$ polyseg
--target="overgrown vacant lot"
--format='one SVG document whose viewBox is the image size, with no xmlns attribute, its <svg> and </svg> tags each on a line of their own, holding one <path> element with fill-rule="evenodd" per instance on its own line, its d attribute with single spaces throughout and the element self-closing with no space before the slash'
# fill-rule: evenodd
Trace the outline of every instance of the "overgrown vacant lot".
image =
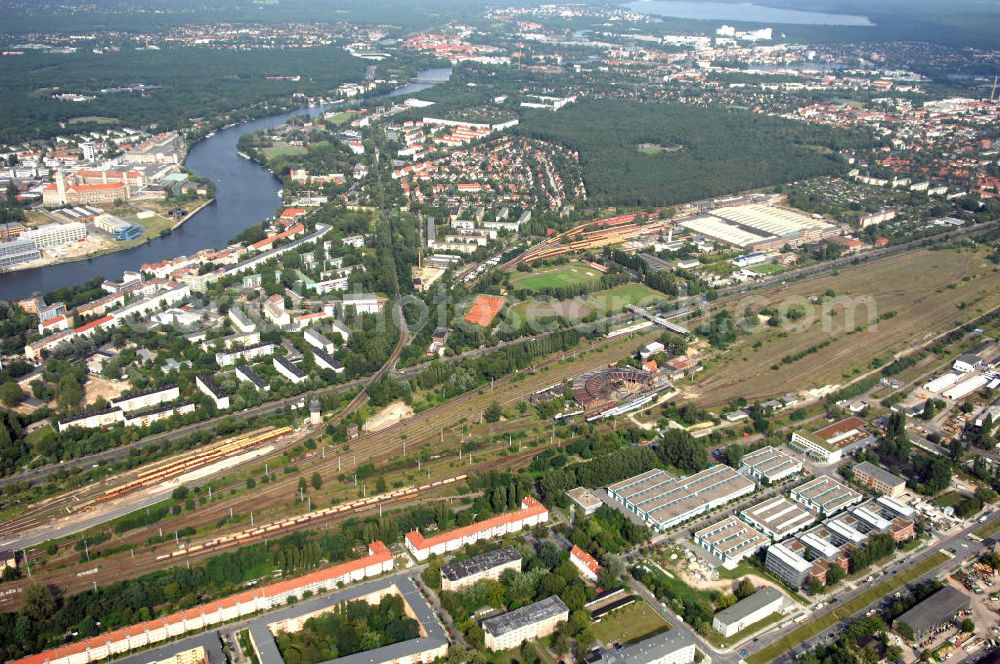
<svg viewBox="0 0 1000 664">
<path fill-rule="evenodd" d="M 888 363 L 895 354 L 950 329 L 1000 305 L 1000 268 L 986 259 L 984 251 L 950 250 L 912 252 L 822 278 L 763 293 L 756 293 L 725 305 L 738 323 L 744 321 L 748 307 L 755 313 L 770 306 L 781 315 L 781 327 L 771 327 L 762 320 L 742 334 L 736 343 L 711 360 L 692 388 L 703 405 L 722 405 L 734 397 L 759 398 L 831 384 L 842 384 L 872 367 L 873 359 Z M 805 315 L 797 320 L 790 320 L 786 313 L 797 310 Z M 817 304 L 809 300 L 821 295 L 822 301 Z"/>
<path fill-rule="evenodd" d="M 554 113 L 543 110 L 526 113 L 517 131 L 530 136 L 561 143 L 579 152 L 586 185 L 594 202 L 619 205 L 652 205 L 673 204 L 843 171 L 843 162 L 829 152 L 834 149 L 855 144 L 861 136 L 841 130 L 785 120 L 721 106 L 695 107 L 662 103 L 643 103 L 612 100 L 583 100 Z M 674 151 L 639 152 L 638 146 L 647 143 L 678 148 Z"/>
</svg>

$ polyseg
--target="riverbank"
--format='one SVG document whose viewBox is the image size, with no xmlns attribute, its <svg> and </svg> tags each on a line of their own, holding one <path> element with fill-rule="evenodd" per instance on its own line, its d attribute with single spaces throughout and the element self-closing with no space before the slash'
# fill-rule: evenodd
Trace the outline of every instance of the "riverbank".
<svg viewBox="0 0 1000 664">
<path fill-rule="evenodd" d="M 325 108 L 312 106 L 272 115 L 217 131 L 210 137 L 188 135 L 188 147 L 185 166 L 189 171 L 212 182 L 215 188 L 215 198 L 212 205 L 205 204 L 185 218 L 183 225 L 175 226 L 171 233 L 129 248 L 108 247 L 116 250 L 79 257 L 70 262 L 54 263 L 4 273 L 0 281 L 0 299 L 12 301 L 78 284 L 96 277 L 119 278 L 123 271 L 138 270 L 143 263 L 153 263 L 178 256 L 192 255 L 203 249 L 224 247 L 247 228 L 272 216 L 282 204 L 281 183 L 268 169 L 237 155 L 237 143 L 241 135 L 271 128 L 288 122 L 291 117 L 305 113 L 316 116 Z M 403 85 L 382 96 L 399 96 L 415 94 L 436 84 L 429 82 Z M 450 75 L 450 69 L 419 71 L 417 78 L 444 83 Z"/>
<path fill-rule="evenodd" d="M 67 255 L 46 258 L 16 265 L 0 271 L 0 275 L 35 270 L 43 270 L 57 266 L 70 265 L 132 250 L 156 240 L 167 237 L 206 206 L 215 201 L 213 197 L 201 202 L 178 221 L 171 223 L 169 217 L 147 208 L 133 209 L 133 214 L 126 214 L 119 210 L 115 210 L 111 213 L 144 227 L 144 235 L 131 240 L 117 241 L 107 237 L 100 237 L 89 235 L 85 243 L 99 246 L 91 250 L 83 249 L 84 253 L 73 253 L 73 249 L 78 249 L 79 245 L 67 245 Z M 155 217 L 151 219 L 139 218 L 137 213 L 143 211 L 154 212 Z"/>
<path fill-rule="evenodd" d="M 215 202 L 216 199 L 213 197 L 209 198 L 192 210 L 171 226 L 170 231 L 172 232 L 176 230 L 193 217 L 204 208 Z"/>
</svg>

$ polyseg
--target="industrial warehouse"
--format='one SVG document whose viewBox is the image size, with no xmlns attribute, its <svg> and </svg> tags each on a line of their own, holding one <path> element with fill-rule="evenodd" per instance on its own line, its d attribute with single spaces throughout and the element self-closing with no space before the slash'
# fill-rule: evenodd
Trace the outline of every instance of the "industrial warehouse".
<svg viewBox="0 0 1000 664">
<path fill-rule="evenodd" d="M 660 469 L 651 470 L 608 487 L 608 494 L 614 500 L 620 503 L 629 511 L 636 514 L 650 526 L 663 531 L 702 513 L 754 492 L 756 483 L 727 466 L 717 465 L 685 478 L 678 478 Z"/>
<path fill-rule="evenodd" d="M 682 222 L 681 226 L 693 232 L 729 245 L 760 251 L 777 250 L 787 245 L 797 246 L 840 235 L 837 225 L 796 210 L 760 204 L 738 206 L 717 208 L 709 211 L 708 215 Z"/>
<path fill-rule="evenodd" d="M 791 490 L 789 497 L 824 516 L 833 514 L 851 505 L 861 502 L 863 496 L 858 492 L 827 475 L 823 475 Z"/>
</svg>

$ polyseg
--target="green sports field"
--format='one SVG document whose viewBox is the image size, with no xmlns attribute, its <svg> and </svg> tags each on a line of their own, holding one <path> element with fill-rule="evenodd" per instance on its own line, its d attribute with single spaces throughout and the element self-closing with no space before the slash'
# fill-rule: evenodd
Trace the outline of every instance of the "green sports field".
<svg viewBox="0 0 1000 664">
<path fill-rule="evenodd" d="M 601 273 L 597 270 L 580 262 L 573 262 L 553 267 L 537 269 L 530 273 L 516 273 L 511 276 L 511 283 L 514 288 L 540 292 L 547 288 L 561 288 L 581 284 L 597 283 L 600 279 Z"/>
</svg>

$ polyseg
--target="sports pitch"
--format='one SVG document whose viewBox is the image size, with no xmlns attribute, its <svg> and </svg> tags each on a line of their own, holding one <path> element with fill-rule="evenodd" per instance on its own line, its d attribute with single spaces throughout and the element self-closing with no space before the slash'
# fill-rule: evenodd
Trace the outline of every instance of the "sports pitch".
<svg viewBox="0 0 1000 664">
<path fill-rule="evenodd" d="M 562 288 L 582 284 L 594 283 L 600 280 L 601 273 L 597 270 L 580 262 L 573 262 L 549 268 L 538 269 L 531 273 L 516 273 L 511 276 L 511 283 L 514 288 L 540 292 L 548 288 Z"/>
</svg>

